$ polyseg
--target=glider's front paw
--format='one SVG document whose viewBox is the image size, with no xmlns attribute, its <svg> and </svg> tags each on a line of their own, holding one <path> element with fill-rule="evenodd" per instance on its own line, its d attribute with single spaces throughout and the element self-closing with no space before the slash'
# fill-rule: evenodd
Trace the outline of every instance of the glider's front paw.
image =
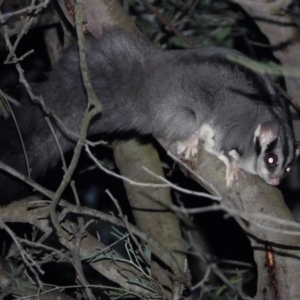
<svg viewBox="0 0 300 300">
<path fill-rule="evenodd" d="M 229 168 L 226 168 L 226 178 L 225 176 L 226 181 L 226 185 L 228 188 L 232 187 L 233 182 L 238 182 L 239 174 L 240 176 L 241 171 L 238 165 L 235 161 L 232 161 Z"/>
<path fill-rule="evenodd" d="M 239 157 L 239 155 L 237 151 L 236 150 L 232 150 L 229 152 L 230 158 L 223 154 L 223 152 L 219 155 L 218 156 L 219 159 L 224 162 L 224 163 L 226 167 L 226 176 L 225 174 L 226 185 L 228 188 L 232 187 L 233 182 L 238 182 L 238 179 L 241 172 L 241 170 L 238 163 Z"/>
<path fill-rule="evenodd" d="M 177 154 L 184 154 L 184 158 L 187 159 L 197 154 L 198 152 L 198 138 L 197 136 L 193 134 L 191 137 L 184 141 L 178 141 L 177 144 Z"/>
</svg>

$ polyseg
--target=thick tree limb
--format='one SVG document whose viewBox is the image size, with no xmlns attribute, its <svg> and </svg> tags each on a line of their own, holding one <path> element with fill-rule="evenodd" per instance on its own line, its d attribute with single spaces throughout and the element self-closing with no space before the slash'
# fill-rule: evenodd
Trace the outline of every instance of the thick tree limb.
<svg viewBox="0 0 300 300">
<path fill-rule="evenodd" d="M 242 173 L 236 185 L 235 183 L 232 188 L 228 189 L 225 183 L 225 165 L 213 156 L 203 150 L 202 145 L 200 145 L 198 155 L 192 160 L 187 161 L 188 165 L 182 166 L 183 171 L 189 174 L 193 179 L 203 185 L 202 177 L 211 184 L 204 187 L 213 194 L 222 195 L 223 199 L 220 203 L 225 211 L 234 217 L 246 233 L 251 242 L 258 271 L 258 288 L 255 299 L 259 300 L 264 299 L 285 299 L 294 300 L 299 299 L 298 286 L 294 283 L 300 280 L 300 275 L 298 271 L 300 267 L 300 239 L 299 230 L 296 223 L 294 223 L 296 227 L 290 226 L 289 222 L 293 222 L 294 220 L 284 201 L 282 194 L 278 189 L 268 185 L 261 178 L 246 173 Z M 290 234 L 284 233 L 286 229 Z M 171 149 L 176 147 L 172 144 Z M 271 219 L 275 217 L 277 221 Z"/>
</svg>

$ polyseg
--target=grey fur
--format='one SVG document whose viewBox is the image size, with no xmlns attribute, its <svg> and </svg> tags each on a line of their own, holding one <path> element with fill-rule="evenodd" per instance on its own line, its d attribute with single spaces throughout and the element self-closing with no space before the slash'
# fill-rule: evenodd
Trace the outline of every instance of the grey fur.
<svg viewBox="0 0 300 300">
<path fill-rule="evenodd" d="M 254 133 L 258 125 L 275 120 L 279 125 L 278 144 L 275 149 L 280 159 L 279 175 L 281 178 L 284 170 L 292 161 L 294 154 L 292 133 L 288 125 L 286 114 L 268 79 L 249 70 L 227 59 L 228 55 L 245 57 L 234 50 L 214 47 L 180 51 L 161 51 L 152 47 L 141 38 L 133 39 L 117 30 L 112 30 L 104 33 L 100 41 L 87 39 L 87 55 L 90 78 L 95 91 L 103 106 L 102 116 L 90 126 L 90 135 L 97 133 L 110 133 L 134 130 L 141 134 L 151 134 L 169 141 L 179 141 L 187 139 L 205 123 L 210 124 L 215 131 L 216 151 L 226 153 L 235 148 L 243 160 L 251 159 L 257 164 L 261 164 L 256 155 L 253 140 Z M 58 65 L 49 75 L 49 79 L 43 83 L 32 85 L 35 95 L 43 95 L 47 107 L 54 111 L 71 130 L 78 133 L 83 115 L 86 109 L 87 101 L 80 74 L 77 49 L 71 48 L 62 52 Z M 59 156 L 54 139 L 44 119 L 42 111 L 37 105 L 24 101 L 21 107 L 15 107 L 14 112 L 21 130 L 29 158 L 33 178 L 40 176 L 48 167 L 57 163 Z M 2 161 L 25 173 L 24 159 L 14 125 L 8 121 L 0 120 L 0 157 Z M 24 190 L 15 185 L 15 181 L 1 171 L 0 178 L 0 188 L 3 201 L 24 195 Z M 57 130 L 58 137 L 64 151 L 71 149 L 75 145 Z"/>
</svg>

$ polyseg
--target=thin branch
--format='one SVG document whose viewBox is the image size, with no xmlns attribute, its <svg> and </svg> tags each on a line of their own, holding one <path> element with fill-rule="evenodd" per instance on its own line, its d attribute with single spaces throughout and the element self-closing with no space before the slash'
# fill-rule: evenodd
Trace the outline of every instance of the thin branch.
<svg viewBox="0 0 300 300">
<path fill-rule="evenodd" d="M 13 111 L 7 99 L 6 98 L 6 94 L 5 96 L 1 89 L 0 91 L 4 99 L 5 100 L 10 112 L 12 118 L 16 129 L 18 134 L 22 149 L 24 156 L 27 172 L 27 176 L 30 177 L 31 168 L 30 167 L 27 153 L 22 135 L 19 128 L 18 123 L 16 119 Z"/>
<path fill-rule="evenodd" d="M 145 254 L 140 244 L 130 229 L 129 225 L 127 220 L 123 214 L 120 206 L 118 202 L 113 196 L 110 192 L 109 190 L 104 191 L 107 193 L 113 202 L 117 209 L 119 214 L 119 216 L 123 222 L 125 227 L 130 235 L 130 236 L 134 242 L 138 249 L 146 264 L 147 263 L 149 267 L 151 264 L 150 260 L 149 259 Z"/>
<path fill-rule="evenodd" d="M 78 41 L 79 55 L 80 67 L 84 86 L 87 93 L 87 98 L 89 102 L 89 104 L 95 107 L 97 112 L 100 113 L 102 110 L 102 105 L 94 91 L 90 80 L 88 76 L 88 69 L 86 59 L 86 54 L 85 49 L 86 51 L 85 42 L 85 38 L 83 33 L 84 27 L 83 7 L 82 0 L 76 0 L 75 13 L 75 20 L 76 30 Z"/>
<path fill-rule="evenodd" d="M 62 162 L 62 167 L 64 172 L 68 171 L 67 170 L 66 160 L 65 162 L 65 160 L 63 151 L 57 137 L 52 125 L 51 120 L 50 121 L 49 117 L 45 117 L 45 119 L 51 131 L 57 146 Z"/>
<path fill-rule="evenodd" d="M 131 232 L 149 244 L 151 244 L 154 249 L 154 253 L 168 266 L 173 270 L 174 274 L 180 274 L 181 272 L 177 262 L 172 254 L 169 252 L 162 246 L 152 238 L 140 230 L 132 224 L 127 224 Z M 87 215 L 93 217 L 97 217 L 104 221 L 107 221 L 118 226 L 125 227 L 124 223 L 119 219 L 109 214 L 104 213 L 90 208 L 84 207 L 78 207 L 67 202 L 68 201 L 61 200 L 59 204 L 61 206 L 68 209 L 70 212 L 78 214 Z"/>
<path fill-rule="evenodd" d="M 144 187 L 159 188 L 170 188 L 170 187 L 174 189 L 184 193 L 201 197 L 205 197 L 214 200 L 218 200 L 219 202 L 222 198 L 218 196 L 213 196 L 209 194 L 205 193 L 188 190 L 177 186 L 162 177 L 159 176 L 153 173 L 146 168 L 142 167 L 145 171 L 158 178 L 164 182 L 166 182 L 166 184 L 162 184 L 144 183 L 135 181 L 127 177 L 118 174 L 114 172 L 109 170 L 103 166 L 91 152 L 89 148 L 88 144 L 85 144 L 85 149 L 89 156 L 99 168 L 107 174 L 120 179 L 132 185 Z"/>
<path fill-rule="evenodd" d="M 0 219 L 0 228 L 3 228 L 10 236 L 14 242 L 20 252 L 22 259 L 27 267 L 28 267 L 35 276 L 35 278 L 37 281 L 39 285 L 39 287 L 42 287 L 43 285 L 35 269 L 36 267 L 38 271 L 38 272 L 42 274 L 44 274 L 44 272 L 32 257 L 24 250 L 22 246 L 19 242 L 18 239 L 13 231 L 5 224 L 1 218 Z"/>
<path fill-rule="evenodd" d="M 35 5 L 36 4 L 31 4 L 31 5 L 16 11 L 11 12 L 7 13 L 4 14 L 5 19 L 8 19 L 12 17 L 13 16 L 20 15 L 18 14 L 28 13 L 34 10 L 35 10 L 36 15 L 38 13 L 45 8 L 46 8 L 50 0 L 46 0 L 40 3 Z M 1 22 L 3 22 L 2 20 Z"/>
<path fill-rule="evenodd" d="M 82 2 L 78 0 L 76 6 L 75 14 L 76 16 L 76 30 L 78 37 L 79 55 L 81 72 L 85 85 L 89 97 L 88 99 L 88 103 L 93 105 L 95 107 L 91 110 L 86 112 L 81 124 L 80 136 L 74 150 L 74 153 L 69 167 L 66 173 L 65 173 L 62 181 L 55 193 L 50 206 L 50 214 L 51 220 L 56 230 L 61 231 L 56 213 L 56 207 L 60 199 L 62 194 L 69 183 L 77 165 L 82 148 L 85 141 L 87 137 L 87 134 L 90 122 L 96 114 L 97 115 L 101 110 L 101 105 L 94 103 L 97 99 L 94 98 L 95 96 L 89 81 L 86 77 L 88 75 L 87 71 L 86 62 L 86 57 L 82 54 L 85 52 L 84 43 L 84 37 L 82 31 L 82 21 L 83 19 Z"/>
<path fill-rule="evenodd" d="M 195 196 L 207 198 L 213 200 L 221 201 L 222 199 L 222 197 L 210 195 L 210 194 L 202 192 L 198 192 L 182 188 L 172 183 L 168 180 L 162 176 L 158 175 L 151 171 L 147 168 L 143 166 L 142 168 L 148 173 L 155 177 L 155 178 L 159 179 L 164 182 L 166 182 L 170 188 L 174 188 L 173 189 L 189 195 L 193 195 Z"/>
<path fill-rule="evenodd" d="M 205 188 L 209 188 L 210 192 L 219 197 L 219 199 L 220 200 L 222 200 L 222 196 L 220 192 L 209 182 L 203 177 L 199 174 L 197 173 L 189 166 L 181 160 L 170 151 L 168 151 L 167 154 L 175 161 L 181 165 L 187 170 L 196 178 L 198 179 Z M 214 199 L 217 200 L 218 200 L 218 199 Z"/>
<path fill-rule="evenodd" d="M 146 0 L 141 0 L 144 5 L 152 12 L 157 16 L 159 20 L 173 31 L 173 32 L 190 46 L 195 48 L 195 44 L 189 39 L 182 34 L 170 21 L 166 18 L 151 4 Z"/>
</svg>

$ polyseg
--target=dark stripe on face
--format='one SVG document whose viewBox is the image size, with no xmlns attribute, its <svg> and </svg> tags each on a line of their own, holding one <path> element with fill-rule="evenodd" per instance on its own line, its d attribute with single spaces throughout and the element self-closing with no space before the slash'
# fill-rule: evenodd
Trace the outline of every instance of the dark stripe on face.
<svg viewBox="0 0 300 300">
<path fill-rule="evenodd" d="M 293 144 L 290 139 L 289 139 L 287 135 L 283 134 L 281 135 L 283 140 L 282 145 L 282 151 L 284 159 L 283 160 L 283 167 L 285 167 L 292 164 L 295 154 L 295 149 Z"/>
<path fill-rule="evenodd" d="M 289 142 L 286 135 L 282 134 L 284 135 L 281 135 L 282 140 L 283 139 L 282 143 L 282 147 L 281 151 L 283 154 L 283 160 L 282 167 L 286 166 L 287 162 L 287 159 L 291 159 L 289 157 Z"/>
<path fill-rule="evenodd" d="M 264 152 L 268 153 L 272 153 L 276 147 L 278 140 L 278 138 L 277 138 L 268 145 L 267 146 L 266 151 Z"/>
<path fill-rule="evenodd" d="M 260 155 L 262 149 L 260 143 L 259 139 L 260 138 L 256 137 L 255 142 L 255 150 L 257 157 Z"/>
<path fill-rule="evenodd" d="M 276 163 L 273 165 L 269 165 L 265 160 L 266 168 L 272 173 L 276 172 L 275 171 L 278 167 L 278 162 L 280 165 L 280 157 L 278 157 L 277 151 L 274 151 L 276 148 L 278 141 L 278 136 L 276 139 L 269 144 L 265 150 L 265 154 L 264 152 L 265 157 L 264 159 L 266 159 L 266 157 L 270 155 L 274 155 L 276 158 Z"/>
</svg>

